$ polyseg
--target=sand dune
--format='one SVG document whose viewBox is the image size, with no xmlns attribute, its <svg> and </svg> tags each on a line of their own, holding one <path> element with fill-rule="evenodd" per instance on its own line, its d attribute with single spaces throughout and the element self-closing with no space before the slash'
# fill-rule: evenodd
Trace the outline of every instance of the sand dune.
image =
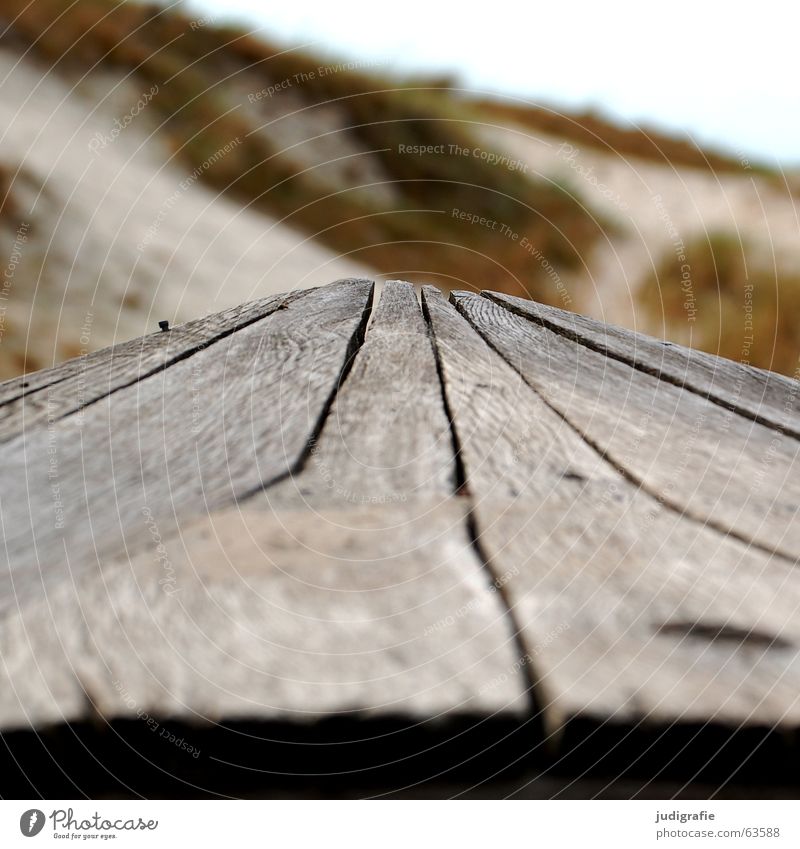
<svg viewBox="0 0 800 849">
<path fill-rule="evenodd" d="M 14 50 L 0 49 L 0 167 L 13 177 L 12 193 L 0 221 L 5 286 L 0 301 L 0 377 L 53 364 L 65 358 L 154 330 L 159 319 L 182 321 L 270 293 L 321 284 L 345 276 L 369 274 L 362 266 L 340 257 L 278 221 L 218 195 L 171 158 L 143 95 L 132 83 L 105 71 L 72 85 Z"/>
<path fill-rule="evenodd" d="M 795 272 L 800 268 L 800 203 L 778 179 L 760 177 L 743 158 L 741 173 L 714 174 L 708 171 L 632 159 L 615 153 L 565 144 L 561 140 L 518 128 L 485 127 L 487 145 L 528 163 L 531 171 L 569 186 L 590 205 L 618 224 L 618 230 L 585 259 L 586 268 L 567 281 L 574 309 L 619 324 L 655 333 L 659 329 L 648 325 L 635 296 L 644 278 L 679 246 L 707 233 L 726 233 L 740 236 L 755 247 L 764 265 Z"/>
</svg>

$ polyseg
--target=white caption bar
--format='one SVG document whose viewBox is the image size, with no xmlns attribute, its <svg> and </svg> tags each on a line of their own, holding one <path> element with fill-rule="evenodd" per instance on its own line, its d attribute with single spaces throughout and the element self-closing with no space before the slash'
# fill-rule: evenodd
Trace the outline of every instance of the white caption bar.
<svg viewBox="0 0 800 849">
<path fill-rule="evenodd" d="M 795 802 L 763 801 L 676 802 L 662 801 L 219 801 L 0 801 L 0 846 L 64 845 L 70 843 L 160 847 L 202 846 L 245 847 L 325 847 L 329 849 L 404 849 L 445 845 L 468 849 L 581 846 L 641 849 L 650 846 L 798 847 L 800 808 Z"/>
</svg>

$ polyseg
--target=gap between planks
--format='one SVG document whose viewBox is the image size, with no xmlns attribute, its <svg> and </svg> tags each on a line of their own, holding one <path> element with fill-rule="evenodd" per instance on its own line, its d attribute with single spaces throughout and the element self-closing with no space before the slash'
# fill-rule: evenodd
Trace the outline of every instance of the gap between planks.
<svg viewBox="0 0 800 849">
<path fill-rule="evenodd" d="M 533 671 L 533 659 L 526 645 L 522 627 L 502 576 L 480 539 L 480 530 L 475 511 L 475 502 L 469 484 L 463 460 L 462 449 L 452 410 L 447 396 L 445 379 L 434 329 L 423 289 L 420 294 L 422 312 L 425 319 L 436 365 L 442 402 L 450 430 L 455 468 L 455 494 L 467 500 L 467 510 L 465 521 L 469 540 L 477 558 L 485 570 L 492 586 L 496 589 L 505 608 L 522 667 L 529 704 L 530 720 L 537 724 L 537 739 L 550 740 L 559 730 L 547 721 L 548 714 L 544 711 L 537 678 Z"/>
<path fill-rule="evenodd" d="M 800 576 L 795 568 L 694 523 L 683 523 L 681 515 L 662 507 L 624 478 L 548 405 L 455 309 L 437 294 L 430 307 L 446 341 L 440 346 L 447 369 L 447 388 L 462 435 L 467 472 L 480 497 L 477 514 L 485 543 L 498 563 L 526 567 L 511 577 L 507 586 L 524 619 L 527 639 L 545 688 L 547 709 L 562 718 L 582 713 L 609 719 L 791 723 L 798 714 L 796 691 L 797 601 L 800 596 Z"/>
<path fill-rule="evenodd" d="M 514 643 L 524 684 L 523 689 L 528 700 L 529 721 L 539 722 L 539 711 L 535 695 L 535 678 L 530 668 L 531 660 L 522 640 L 519 626 L 499 575 L 480 543 L 472 511 L 474 504 L 466 485 L 457 434 L 453 426 L 442 378 L 435 335 L 424 306 L 418 299 L 411 284 L 400 281 L 386 281 L 379 302 L 373 305 L 365 336 L 348 369 L 340 381 L 297 469 L 264 487 L 271 504 L 290 504 L 298 500 L 307 505 L 315 502 L 313 496 L 301 496 L 309 477 L 308 461 L 313 447 L 321 448 L 324 464 L 328 445 L 328 458 L 337 456 L 336 448 L 331 454 L 331 443 L 340 441 L 342 429 L 346 431 L 352 426 L 337 408 L 354 388 L 352 370 L 361 366 L 360 359 L 373 357 L 372 346 L 383 360 L 371 377 L 377 391 L 387 392 L 385 384 L 393 378 L 389 360 L 400 360 L 403 367 L 400 374 L 413 381 L 417 376 L 408 363 L 415 363 L 425 385 L 413 386 L 415 405 L 424 409 L 432 400 L 421 397 L 432 381 L 436 381 L 436 404 L 440 406 L 450 448 L 448 460 L 454 471 L 445 483 L 433 457 L 433 477 L 437 481 L 435 489 L 462 500 L 466 509 L 463 521 L 463 529 L 476 558 L 485 574 L 489 589 L 496 590 Z M 386 454 L 391 453 L 393 444 L 403 436 L 399 431 L 392 433 L 392 423 L 372 422 L 371 427 L 380 435 L 377 447 Z M 423 329 L 427 352 L 400 349 L 404 356 L 398 357 L 399 338 L 391 332 L 399 326 L 401 335 L 411 336 Z M 423 416 L 419 422 L 405 423 L 403 430 L 415 433 L 431 425 L 431 416 Z M 436 369 L 429 374 L 424 362 L 429 357 Z M 391 487 L 389 482 L 381 479 L 380 470 L 375 470 L 384 489 Z M 381 349 L 385 334 L 394 346 Z M 364 381 L 367 377 L 360 371 L 358 381 Z M 419 466 L 419 456 L 410 464 Z M 339 457 L 344 452 L 337 444 Z M 368 450 L 371 461 L 377 458 Z M 358 435 L 365 436 L 361 427 Z M 336 461 L 327 460 L 336 467 Z M 371 477 L 370 486 L 376 485 Z"/>
<path fill-rule="evenodd" d="M 625 329 L 595 321 L 584 316 L 501 293 L 485 291 L 480 295 L 514 313 L 587 348 L 701 397 L 758 424 L 800 439 L 800 427 L 788 421 L 788 415 L 800 413 L 800 381 L 772 372 L 712 355 L 695 349 L 690 349 Z M 750 406 L 744 403 L 753 383 L 758 384 L 762 396 L 751 398 Z M 724 382 L 728 380 L 739 388 L 731 393 L 725 385 L 718 386 L 714 380 L 719 374 Z"/>
<path fill-rule="evenodd" d="M 522 659 L 511 641 L 511 633 L 512 629 L 509 625 L 506 609 L 502 605 L 501 595 L 494 595 L 486 585 L 486 572 L 480 559 L 476 557 L 469 534 L 469 530 L 463 514 L 467 504 L 461 499 L 452 497 L 452 481 L 446 491 L 441 494 L 441 499 L 446 500 L 449 504 L 442 504 L 438 514 L 442 516 L 441 528 L 450 534 L 442 539 L 452 548 L 456 542 L 455 537 L 463 538 L 463 544 L 459 544 L 457 551 L 461 553 L 456 556 L 450 573 L 453 578 L 452 593 L 460 592 L 462 596 L 460 600 L 455 594 L 451 597 L 445 597 L 444 601 L 450 604 L 456 603 L 471 611 L 478 609 L 472 607 L 473 602 L 479 602 L 488 613 L 483 625 L 479 623 L 470 624 L 470 617 L 456 618 L 460 628 L 454 630 L 451 636 L 446 639 L 439 638 L 435 639 L 428 638 L 427 642 L 434 653 L 434 660 L 437 655 L 437 645 L 441 645 L 441 652 L 444 664 L 439 667 L 442 675 L 447 675 L 449 668 L 451 677 L 443 678 L 443 680 L 452 681 L 453 690 L 449 695 L 436 702 L 439 708 L 443 709 L 449 706 L 451 710 L 461 704 L 462 694 L 472 684 L 472 695 L 475 700 L 475 705 L 482 705 L 491 712 L 507 709 L 526 716 L 527 706 L 522 704 L 525 691 L 513 675 L 509 675 L 509 681 L 495 690 L 484 690 L 477 684 L 486 683 L 490 679 L 492 674 L 502 673 L 506 670 L 516 667 Z M 239 545 L 240 539 L 246 541 L 249 536 L 257 537 L 262 540 L 261 547 L 266 549 L 278 535 L 278 530 L 284 526 L 284 521 L 293 521 L 289 514 L 277 515 L 278 524 L 276 528 L 270 525 L 268 519 L 261 520 L 260 512 L 244 514 L 252 517 L 252 528 L 246 522 L 244 528 L 234 530 L 238 521 L 240 525 L 242 491 L 235 493 L 229 493 L 230 487 L 222 485 L 224 481 L 203 481 L 203 475 L 199 480 L 204 484 L 202 494 L 207 512 L 211 513 L 208 523 L 202 519 L 198 520 L 194 518 L 198 511 L 197 497 L 188 491 L 188 486 L 185 492 L 180 493 L 185 503 L 173 503 L 174 495 L 167 483 L 167 491 L 161 493 L 164 497 L 163 504 L 156 505 L 159 486 L 164 486 L 158 473 L 158 468 L 148 469 L 145 478 L 148 484 L 148 498 L 158 519 L 161 532 L 164 534 L 164 540 L 168 539 L 167 532 L 172 530 L 170 515 L 171 511 L 177 508 L 180 515 L 173 517 L 177 520 L 181 518 L 177 525 L 177 537 L 174 533 L 170 534 L 169 539 L 177 540 L 175 544 L 179 546 L 178 551 L 182 545 L 181 539 L 184 529 L 189 529 L 190 534 L 196 531 L 198 538 L 198 544 L 197 551 L 202 551 L 206 543 L 202 541 L 202 536 L 212 530 L 215 522 L 219 522 L 218 528 L 230 533 L 231 545 Z M 320 401 L 325 397 L 324 402 L 319 406 L 315 406 L 314 410 L 318 411 L 315 419 L 309 418 L 308 423 L 312 427 L 303 432 L 304 440 L 302 448 L 299 438 L 296 440 L 299 450 L 286 457 L 286 461 L 295 458 L 289 467 L 301 469 L 295 477 L 302 477 L 304 469 L 308 469 L 308 452 L 310 447 L 322 442 L 325 437 L 325 426 L 333 420 L 332 412 L 354 388 L 352 376 L 352 368 L 359 359 L 363 360 L 366 355 L 365 344 L 367 340 L 364 336 L 363 330 L 367 319 L 372 313 L 368 307 L 361 313 L 358 321 L 353 320 L 357 326 L 357 331 L 352 335 L 348 335 L 349 343 L 347 354 L 343 359 L 344 363 L 334 377 L 334 367 L 332 363 L 327 364 L 327 372 L 335 378 L 328 383 L 326 378 L 324 389 L 319 390 Z M 170 465 L 185 466 L 189 456 L 180 444 L 181 440 L 176 438 L 183 432 L 185 423 L 180 422 L 180 410 L 185 408 L 185 402 L 183 407 L 177 403 L 175 392 L 169 393 L 161 386 L 163 381 L 165 388 L 170 382 L 177 391 L 186 380 L 185 367 L 179 367 L 178 371 L 172 374 L 172 380 L 167 383 L 164 377 L 143 382 L 152 384 L 143 391 L 123 396 L 123 401 L 127 399 L 128 405 L 120 403 L 113 405 L 115 410 L 121 405 L 128 412 L 126 417 L 129 422 L 141 415 L 143 408 L 143 402 L 148 399 L 159 402 L 155 409 L 160 411 L 162 406 L 160 401 L 166 394 L 170 394 L 171 400 L 175 406 L 173 412 L 164 419 L 163 428 L 169 428 L 175 439 L 170 439 L 168 443 L 180 450 L 180 455 L 176 457 Z M 116 702 L 116 697 L 114 693 L 108 691 L 106 676 L 102 668 L 96 666 L 101 658 L 84 657 L 82 653 L 83 638 L 86 634 L 80 626 L 80 614 L 73 619 L 68 598 L 75 594 L 75 587 L 68 581 L 57 588 L 56 593 L 66 593 L 68 599 L 62 599 L 63 607 L 61 613 L 65 620 L 62 626 L 66 628 L 66 635 L 72 633 L 78 644 L 73 650 L 72 659 L 89 665 L 84 672 L 84 677 L 90 692 L 90 697 L 92 704 L 101 705 L 103 710 L 114 711 Z M 135 611 L 137 587 L 128 583 L 125 587 L 121 586 L 115 596 L 116 603 L 112 611 L 118 611 L 117 615 L 123 619 L 128 618 L 129 627 L 135 629 L 145 624 L 136 619 Z M 56 677 L 57 689 L 68 695 L 69 713 L 73 716 L 80 716 L 87 698 L 83 684 L 79 685 L 76 690 L 75 682 L 72 678 L 61 681 Z M 125 654 L 124 641 L 120 641 L 114 636 L 113 629 L 107 630 L 109 626 L 114 624 L 110 618 L 107 623 L 100 618 L 94 617 L 94 627 L 98 628 L 101 632 L 105 630 L 105 636 L 98 639 L 95 645 L 110 657 L 115 652 Z M 399 549 L 389 553 L 398 558 L 398 569 L 405 557 L 409 565 L 402 567 L 407 570 L 414 566 L 408 559 L 409 553 L 401 550 L 402 535 L 397 533 L 390 533 L 380 527 L 375 529 L 371 537 L 367 535 L 366 544 L 377 537 L 383 540 L 390 549 L 395 548 Z M 233 504 L 227 512 L 223 513 L 216 512 L 212 513 L 210 504 L 204 500 L 212 493 L 207 491 L 209 482 L 220 488 L 221 495 L 227 496 L 234 494 Z M 477 661 L 466 654 L 457 655 L 453 654 L 460 644 L 456 631 L 460 633 L 461 639 L 466 644 L 468 638 L 476 639 L 482 635 L 475 652 L 482 652 L 486 656 L 480 667 L 473 669 Z M 105 586 L 95 587 L 85 571 L 80 575 L 76 576 L 75 581 L 86 584 L 85 594 L 89 597 L 93 591 L 98 594 L 97 603 L 91 606 L 99 610 L 104 609 L 102 599 L 104 598 Z M 318 521 L 309 521 L 310 513 L 306 512 L 299 515 L 294 513 L 294 521 L 303 520 L 294 533 L 289 535 L 288 545 L 293 544 L 291 539 L 295 534 L 299 534 L 303 527 L 308 527 L 308 532 L 324 530 L 325 524 Z M 106 427 L 99 428 L 103 424 L 100 420 L 104 414 L 104 408 L 95 410 L 89 417 L 92 426 L 89 431 L 95 437 L 86 436 L 88 442 L 92 443 L 94 437 L 101 438 L 101 431 L 106 432 Z M 150 553 L 147 547 L 131 548 L 130 557 L 123 558 L 123 564 L 137 559 L 146 573 L 149 567 L 147 562 Z M 424 329 L 424 343 L 427 347 L 429 362 L 434 364 L 434 353 L 429 331 L 422 317 L 418 304 L 414 298 L 414 308 L 420 324 Z M 224 454 L 225 443 L 214 439 L 213 435 L 210 431 L 208 436 L 203 438 L 210 440 L 206 447 L 206 451 L 211 459 L 222 450 Z M 213 711 L 223 711 L 234 707 L 233 703 L 214 701 L 206 705 L 200 700 L 199 707 Z M 97 561 L 101 568 L 108 559 L 109 564 L 116 562 L 113 557 L 109 559 L 108 554 L 103 552 L 102 547 L 99 553 L 95 546 L 91 552 L 93 562 Z M 441 407 L 441 388 L 436 381 L 434 376 L 433 381 L 429 381 L 428 389 L 438 400 L 440 414 L 444 419 L 444 413 Z M 248 562 L 257 562 L 259 555 L 259 546 L 244 549 L 242 560 Z M 165 609 L 164 628 L 168 632 L 179 638 L 181 633 L 177 625 L 172 629 L 172 620 Z M 319 708 L 325 710 L 329 708 L 336 709 L 346 708 L 348 703 L 340 701 L 336 702 L 337 707 L 331 702 L 324 700 L 318 704 Z M 21 630 L 27 630 L 27 623 L 34 623 L 40 620 L 35 611 L 29 611 L 30 617 L 26 615 L 26 622 L 21 621 L 17 623 Z M 430 553 L 433 562 L 435 561 L 433 549 L 423 546 L 417 556 L 420 560 L 420 565 L 425 565 L 426 553 Z M 212 672 L 216 667 L 207 656 L 203 654 L 202 646 L 197 647 L 197 657 L 207 663 L 206 667 Z M 45 714 L 52 710 L 51 716 L 56 717 L 60 708 L 58 702 L 54 704 L 46 703 L 41 706 Z M 376 521 L 380 521 L 380 515 L 387 516 L 387 520 L 397 523 L 395 511 L 384 511 L 375 513 Z M 142 635 L 141 644 L 143 653 L 152 640 L 152 636 L 148 633 Z M 121 579 L 124 575 L 125 570 L 119 571 L 119 566 L 114 566 L 108 573 L 109 579 L 115 574 Z M 247 351 L 241 346 L 245 344 L 245 336 L 238 340 L 239 344 L 236 348 L 240 357 Z M 156 699 L 153 705 L 160 705 L 163 709 L 167 703 L 157 701 L 157 695 L 148 690 L 146 697 Z M 274 480 L 279 479 L 283 482 L 292 475 L 290 470 L 268 480 Z M 53 645 L 60 642 L 58 633 L 52 635 L 44 642 Z M 280 377 L 281 369 L 275 365 L 276 361 L 273 356 L 271 363 L 268 359 L 269 367 L 276 371 L 276 376 Z M 74 470 L 76 481 L 81 470 L 80 455 L 76 454 L 75 459 L 78 464 Z M 14 656 L 20 669 L 25 668 L 24 658 L 18 653 Z M 413 513 L 418 507 L 412 504 L 412 518 L 425 518 L 428 513 L 423 509 L 421 517 Z M 290 709 L 294 697 L 290 695 L 283 703 L 284 709 Z M 255 493 L 264 488 L 262 483 L 243 491 Z M 129 528 L 136 517 L 126 512 L 126 524 Z M 245 368 L 237 377 L 240 383 L 246 378 L 249 370 Z M 281 483 L 266 487 L 266 493 L 274 492 L 279 488 Z M 249 336 L 254 337 L 251 347 L 255 353 L 255 343 L 259 334 L 249 332 Z M 187 567 L 185 579 L 188 587 L 191 580 L 191 570 Z M 262 364 L 254 373 L 263 378 L 265 369 Z M 431 511 L 431 534 L 439 527 L 433 520 L 433 514 Z M 324 545 L 329 545 L 338 540 L 325 540 L 324 532 L 320 535 Z M 246 691 L 244 687 L 245 679 L 241 679 L 242 683 L 241 695 L 246 703 Z M 147 692 L 146 676 L 143 671 L 143 677 L 140 686 Z M 69 567 L 70 552 L 65 549 L 63 556 Z M 418 533 L 411 533 L 411 540 L 416 542 L 421 538 Z M 357 557 L 354 561 L 351 554 L 349 560 L 354 568 L 359 565 Z M 434 601 L 438 598 L 435 584 L 429 592 L 433 593 Z M 413 621 L 404 627 L 409 629 L 409 634 L 413 634 Z M 106 463 L 97 468 L 107 470 L 114 468 Z M 76 521 L 85 523 L 87 515 L 84 515 L 83 520 L 76 513 Z M 377 328 L 373 324 L 372 337 L 373 342 L 376 337 Z M 442 427 L 449 436 L 448 424 L 445 420 Z M 310 637 L 324 633 L 311 629 Z M 281 557 L 288 556 L 281 554 L 281 546 L 277 547 L 279 562 Z M 261 389 L 261 394 L 269 388 L 269 383 L 265 383 Z M 80 561 L 80 551 L 73 557 L 72 561 Z M 110 493 L 112 497 L 119 495 L 112 486 Z M 483 681 L 475 678 L 479 672 L 484 675 Z M 268 637 L 270 633 L 266 622 L 264 634 Z M 435 628 L 437 621 L 430 621 L 429 628 Z M 239 701 L 236 711 L 242 710 L 242 701 Z M 5 710 L 13 711 L 13 705 L 6 705 Z M 156 594 L 156 599 L 163 603 L 162 595 Z M 344 519 L 344 521 L 354 521 L 359 525 L 359 519 Z M 475 633 L 470 633 L 470 628 L 477 628 L 477 638 Z M 157 652 L 153 657 L 153 663 L 159 659 Z M 224 627 L 220 627 L 219 634 L 223 635 L 225 631 Z M 367 568 L 362 570 L 367 576 L 371 570 Z M 367 703 L 375 699 L 374 695 L 366 699 Z M 246 644 L 241 647 L 241 651 L 249 650 Z M 387 661 L 391 661 L 394 655 L 391 651 Z M 445 607 L 440 615 L 447 613 L 449 608 Z M 164 374 L 169 375 L 171 369 L 164 369 Z M 318 292 L 313 298 L 319 297 L 325 293 Z M 88 510 L 88 517 L 92 518 L 91 514 L 96 511 Z M 213 462 L 209 475 L 213 478 Z M 299 700 L 301 704 L 307 696 L 303 695 Z M 202 600 L 204 596 L 200 591 L 197 596 Z M 255 655 L 252 663 L 257 664 L 258 659 Z M 359 709 L 357 701 L 353 705 L 354 709 Z M 414 687 L 414 682 L 410 681 L 407 686 Z M 130 435 L 135 437 L 136 430 L 132 430 Z M 31 693 L 31 699 L 36 698 L 36 693 Z M 357 641 L 353 646 L 354 650 L 359 646 Z M 201 614 L 203 608 L 198 608 L 197 613 Z M 257 621 L 261 622 L 264 617 L 257 617 Z M 225 404 L 219 410 L 224 413 Z M 128 501 L 132 494 L 128 489 Z M 183 694 L 188 698 L 191 694 L 187 692 Z M 16 641 L 24 644 L 26 639 Z M 145 696 L 142 696 L 142 703 L 146 702 Z M 432 568 L 431 563 L 427 563 L 428 569 Z M 448 661 L 448 652 L 453 658 Z M 323 665 L 320 675 L 326 670 Z M 268 691 L 264 691 L 264 696 L 268 696 Z M 58 562 L 49 565 L 59 566 Z M 442 577 L 446 578 L 447 574 L 443 572 Z M 439 581 L 439 589 L 441 592 L 442 586 Z M 135 479 L 139 480 L 139 471 Z M 7 688 L 9 695 L 12 688 Z M 262 520 L 266 526 L 261 527 Z M 115 535 L 108 530 L 111 537 Z M 454 460 L 450 457 L 451 466 Z M 215 503 L 221 500 L 216 497 Z M 253 507 L 249 503 L 246 508 Z M 338 559 L 342 559 L 342 555 L 338 555 Z M 67 569 L 71 577 L 71 569 Z M 494 606 L 497 610 L 492 614 Z M 263 355 L 260 359 L 263 365 Z M 328 395 L 323 397 L 323 391 Z M 308 426 L 303 421 L 303 427 Z M 121 506 L 117 504 L 118 512 Z M 221 668 L 227 671 L 227 666 Z M 31 687 L 36 682 L 31 681 Z M 98 475 L 97 480 L 103 479 Z M 204 358 L 209 359 L 207 353 Z M 186 470 L 191 473 L 191 468 Z M 176 558 L 181 558 L 179 553 Z M 312 366 L 311 361 L 307 365 Z M 262 451 L 266 450 L 262 445 Z M 194 707 L 190 703 L 189 708 Z M 413 402 L 412 408 L 416 406 Z M 105 551 L 109 550 L 107 545 Z M 345 553 L 344 558 L 348 559 Z M 263 533 L 263 537 L 258 536 Z M 155 588 L 151 588 L 155 593 Z"/>
<path fill-rule="evenodd" d="M 147 506 L 164 534 L 184 520 L 236 501 L 237 496 L 293 464 L 308 440 L 308 435 L 345 362 L 344 354 L 362 323 L 370 285 L 365 281 L 346 281 L 309 291 L 303 299 L 227 335 L 220 351 L 206 345 L 193 355 L 136 382 L 135 387 L 104 396 L 79 415 L 69 415 L 42 427 L 31 427 L 0 447 L 5 483 L 1 504 L 6 554 L 11 568 L 3 583 L 18 575 L 28 583 L 37 576 L 61 575 L 67 545 L 74 563 L 92 562 L 136 545 L 142 526 L 142 507 Z M 55 451 L 61 521 L 54 521 L 50 450 Z M 210 385 L 206 403 L 195 408 L 201 383 Z M 294 368 L 299 386 L 285 379 L 284 370 Z"/>
<path fill-rule="evenodd" d="M 0 443 L 8 442 L 22 432 L 44 422 L 56 422 L 83 411 L 113 394 L 131 387 L 203 351 L 298 300 L 309 292 L 301 290 L 274 296 L 233 308 L 215 316 L 198 319 L 176 327 L 91 353 L 66 362 L 58 367 L 7 381 L 0 389 Z M 21 393 L 14 394 L 18 380 L 23 380 Z M 54 373 L 63 375 L 54 380 L 48 380 Z"/>
<path fill-rule="evenodd" d="M 475 315 L 484 303 L 487 310 L 509 316 L 509 328 L 513 321 L 527 323 L 532 327 L 538 324 L 520 312 L 506 309 L 497 300 L 480 298 L 468 292 L 451 293 L 450 301 L 478 335 L 506 362 L 516 371 L 533 392 L 594 450 L 627 479 L 657 501 L 687 519 L 709 527 L 721 534 L 729 536 L 766 554 L 783 559 L 796 565 L 798 560 L 797 551 L 792 550 L 793 540 L 788 539 L 788 547 L 772 544 L 773 539 L 781 540 L 791 528 L 791 523 L 781 523 L 777 517 L 771 515 L 777 493 L 769 504 L 764 500 L 770 495 L 761 496 L 760 489 L 756 494 L 756 504 L 761 504 L 758 514 L 751 505 L 746 515 L 737 521 L 727 518 L 734 508 L 726 506 L 732 499 L 722 499 L 717 494 L 715 503 L 704 504 L 702 487 L 713 487 L 710 480 L 697 486 L 696 505 L 680 502 L 660 489 L 656 478 L 651 482 L 646 478 L 658 470 L 659 466 L 653 459 L 647 466 L 637 470 L 635 454 L 627 464 L 614 454 L 619 438 L 608 438 L 608 446 L 604 445 L 584 427 L 573 420 L 572 411 L 567 412 L 552 399 L 553 391 L 548 392 L 529 377 L 530 361 L 524 369 L 521 362 L 515 363 L 503 346 L 502 324 L 494 324 L 490 333 L 482 314 Z M 739 458 L 746 461 L 757 445 L 756 438 L 740 447 Z M 764 427 L 749 417 L 741 417 L 726 407 L 728 414 L 756 429 Z M 683 389 L 671 382 L 663 381 L 664 392 L 667 396 Z M 745 473 L 732 465 L 727 486 Z M 544 333 L 555 333 L 554 339 L 565 340 L 574 344 L 574 340 L 540 325 Z M 710 399 L 704 398 L 710 412 L 721 407 Z M 726 439 L 731 438 L 735 428 L 721 429 Z M 790 478 L 786 484 L 786 496 L 790 498 L 792 484 Z M 599 352 L 587 347 L 589 357 L 596 357 Z M 753 515 L 764 516 L 760 524 L 756 524 Z M 631 411 L 623 420 L 628 423 L 634 417 Z M 619 362 L 632 369 L 629 363 L 611 359 L 611 363 Z M 648 375 L 644 380 L 659 380 L 655 375 Z M 592 423 L 595 417 L 602 426 L 602 418 L 593 413 Z M 604 404 L 608 400 L 599 394 L 597 399 Z M 657 426 L 660 416 L 649 418 Z M 770 447 L 762 439 L 761 448 Z M 768 432 L 780 435 L 773 427 Z M 549 362 L 547 357 L 542 357 L 542 364 Z M 693 392 L 686 399 L 699 395 Z M 665 437 L 662 446 L 669 446 Z M 764 527 L 764 521 L 768 521 L 772 524 Z M 515 328 L 514 332 L 521 332 L 522 328 Z M 640 449 L 645 444 L 640 440 Z M 711 472 L 719 471 L 712 467 Z"/>
</svg>

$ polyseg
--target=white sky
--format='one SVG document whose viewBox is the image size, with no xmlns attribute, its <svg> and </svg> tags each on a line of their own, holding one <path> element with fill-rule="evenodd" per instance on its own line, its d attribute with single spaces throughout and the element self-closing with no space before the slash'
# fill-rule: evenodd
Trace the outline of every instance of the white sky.
<svg viewBox="0 0 800 849">
<path fill-rule="evenodd" d="M 800 4 L 795 0 L 728 2 L 721 0 L 672 0 L 658 3 L 632 0 L 521 2 L 470 3 L 441 0 L 400 0 L 394 3 L 341 0 L 190 0 L 189 7 L 211 13 L 217 20 L 236 19 L 290 44 L 312 44 L 316 49 L 347 59 L 375 59 L 398 71 L 448 71 L 470 88 L 515 94 L 552 107 L 595 107 L 609 115 L 691 133 L 697 140 L 771 163 L 800 164 Z"/>
</svg>

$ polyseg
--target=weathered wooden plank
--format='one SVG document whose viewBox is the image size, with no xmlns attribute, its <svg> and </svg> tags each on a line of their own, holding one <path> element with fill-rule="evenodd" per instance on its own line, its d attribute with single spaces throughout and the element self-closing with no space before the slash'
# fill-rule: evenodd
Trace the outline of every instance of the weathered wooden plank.
<svg viewBox="0 0 800 849">
<path fill-rule="evenodd" d="M 553 727 L 579 713 L 615 720 L 704 721 L 792 724 L 800 719 L 800 622 L 795 614 L 800 604 L 800 571 L 793 565 L 681 516 L 641 490 L 598 453 L 500 357 L 442 297 L 427 286 L 422 293 L 435 337 L 447 397 L 474 506 L 473 513 L 480 544 L 498 576 L 525 643 L 539 703 Z"/>
<path fill-rule="evenodd" d="M 800 441 L 754 422 L 690 392 L 612 359 L 517 315 L 487 299 L 466 293 L 454 294 L 456 307 L 543 398 L 614 464 L 666 504 L 697 519 L 795 561 L 800 557 L 800 522 L 796 521 L 800 500 Z"/>
<path fill-rule="evenodd" d="M 527 702 L 514 675 L 499 678 L 518 661 L 499 597 L 488 584 L 466 533 L 463 499 L 432 499 L 424 512 L 406 505 L 354 506 L 335 512 L 284 512 L 278 515 L 238 505 L 184 525 L 179 534 L 150 542 L 132 556 L 103 562 L 98 571 L 65 582 L 5 614 L 0 632 L 0 727 L 9 728 L 102 717 L 175 717 L 194 722 L 241 718 L 308 720 L 347 712 L 427 718 L 453 713 L 469 714 L 522 713 Z"/>
<path fill-rule="evenodd" d="M 313 292 L 146 377 L 61 419 L 49 418 L 0 447 L 3 482 L 0 510 L 9 568 L 2 579 L 0 726 L 145 713 L 195 719 L 316 717 L 351 711 L 431 717 L 443 712 L 524 712 L 529 676 L 553 725 L 577 714 L 622 719 L 686 720 L 788 724 L 798 722 L 800 570 L 790 561 L 796 542 L 787 507 L 795 497 L 790 439 L 666 382 L 484 299 L 459 296 L 458 303 L 473 325 L 431 290 L 425 297 L 463 470 L 455 475 L 452 439 L 429 332 L 408 285 L 389 283 L 362 345 L 369 284 L 349 282 Z M 758 549 L 731 535 L 759 537 Z M 757 480 L 759 453 L 767 462 Z"/>
<path fill-rule="evenodd" d="M 389 280 L 384 285 L 381 297 L 346 380 L 337 396 L 303 471 L 268 491 L 269 504 L 310 503 L 325 505 L 402 503 L 432 492 L 447 498 L 455 492 L 455 464 L 450 429 L 444 408 L 430 335 L 411 284 Z"/>
<path fill-rule="evenodd" d="M 0 508 L 7 566 L 0 575 L 0 603 L 8 604 L 24 585 L 66 576 L 70 569 L 93 568 L 114 553 L 133 550 L 149 538 L 147 513 L 164 537 L 174 533 L 183 521 L 231 502 L 269 480 L 288 473 L 300 461 L 363 331 L 372 286 L 368 281 L 348 281 L 308 292 L 304 297 L 155 374 L 86 408 L 83 412 L 26 432 L 0 447 Z"/>
<path fill-rule="evenodd" d="M 145 378 L 266 316 L 304 294 L 300 291 L 268 297 L 174 327 L 167 332 L 159 332 L 85 355 L 67 362 L 55 368 L 35 372 L 0 384 L 0 441 L 7 441 L 28 428 L 62 418 L 81 409 L 105 396 Z"/>
<path fill-rule="evenodd" d="M 745 416 L 768 426 L 778 428 L 800 438 L 800 382 L 781 375 L 691 349 L 539 303 L 499 293 L 485 292 L 484 296 L 579 343 L 708 398 Z"/>
<path fill-rule="evenodd" d="M 411 518 L 422 521 L 437 499 L 449 503 L 458 486 L 452 435 L 444 404 L 430 332 L 411 284 L 388 280 L 382 290 L 381 299 L 371 318 L 365 338 L 339 391 L 303 470 L 266 489 L 265 498 L 271 509 L 302 508 L 324 512 L 353 505 L 397 505 L 397 513 L 386 509 L 387 526 L 379 533 L 400 534 L 402 550 L 407 551 L 416 544 L 414 535 L 406 535 L 402 528 Z M 509 664 L 495 669 L 495 677 L 504 676 L 507 669 L 520 666 L 519 646 Z M 441 621 L 461 616 L 457 607 L 445 606 Z M 484 584 L 491 586 L 495 576 L 484 567 Z M 513 637 L 512 622 L 505 624 L 507 638 Z M 499 610 L 503 611 L 502 594 L 498 595 Z M 527 690 L 523 680 L 514 684 Z M 465 522 L 462 533 L 470 532 Z"/>
</svg>

